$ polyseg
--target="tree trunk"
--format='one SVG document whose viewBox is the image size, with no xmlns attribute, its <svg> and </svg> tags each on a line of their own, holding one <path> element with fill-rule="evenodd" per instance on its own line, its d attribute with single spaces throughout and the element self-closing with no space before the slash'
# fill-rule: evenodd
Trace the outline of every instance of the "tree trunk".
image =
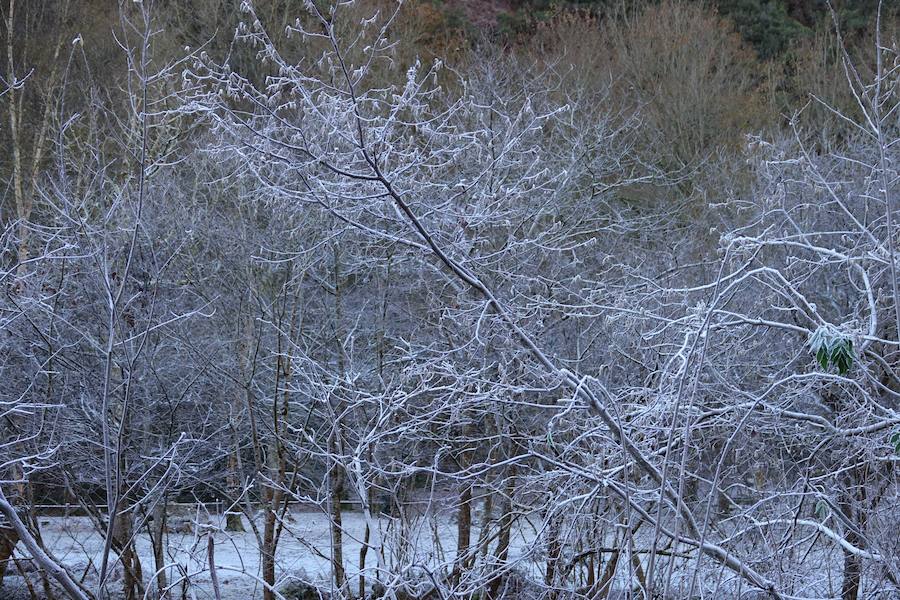
<svg viewBox="0 0 900 600">
<path fill-rule="evenodd" d="M 18 536 L 15 530 L 4 523 L 0 525 L 0 586 L 2 586 L 3 580 L 7 566 L 11 562 L 14 549 L 18 541 Z"/>
<path fill-rule="evenodd" d="M 478 541 L 479 552 L 483 558 L 487 555 L 489 548 L 491 523 L 493 519 L 493 499 L 495 492 L 491 492 L 486 495 L 483 504 L 483 512 L 481 520 L 479 524 L 479 543 Z"/>
<path fill-rule="evenodd" d="M 846 527 L 845 540 L 856 547 L 860 548 L 866 545 L 859 532 L 864 531 L 866 525 L 865 506 L 864 508 L 865 496 L 864 477 L 852 474 L 845 484 L 847 486 L 838 503 L 839 508 L 843 514 L 855 527 Z M 841 600 L 858 600 L 862 571 L 862 558 L 858 555 L 844 550 L 843 578 L 841 593 Z"/>
<path fill-rule="evenodd" d="M 472 525 L 472 507 L 473 487 L 471 481 L 467 479 L 466 471 L 470 465 L 472 457 L 472 451 L 464 447 L 458 457 L 458 467 L 462 478 L 459 484 L 457 507 L 457 538 L 455 563 L 451 579 L 454 585 L 459 582 L 468 564 L 472 541 L 471 537 Z M 468 444 L 467 436 L 470 428 L 465 424 L 461 429 L 460 434 L 464 446 Z"/>
<path fill-rule="evenodd" d="M 861 559 L 858 555 L 845 551 L 844 555 L 843 578 L 841 594 L 842 600 L 857 600 L 860 586 L 862 563 Z M 852 539 L 856 536 L 847 535 L 847 541 L 856 545 L 857 540 Z"/>
<path fill-rule="evenodd" d="M 156 575 L 157 597 L 161 597 L 167 585 L 167 579 L 164 567 L 166 563 L 165 556 L 165 539 L 167 508 L 165 498 L 154 506 L 151 513 L 152 519 L 149 525 L 149 533 L 153 552 Z"/>
<path fill-rule="evenodd" d="M 346 578 L 343 562 L 343 546 L 342 513 L 341 502 L 343 498 L 344 486 L 344 476 L 340 464 L 336 458 L 338 449 L 335 439 L 337 435 L 335 431 L 329 439 L 329 453 L 332 457 L 332 463 L 328 474 L 331 520 L 332 569 L 335 587 L 339 590 L 343 589 L 346 583 Z"/>
<path fill-rule="evenodd" d="M 125 600 L 137 600 L 143 596 L 143 580 L 140 560 L 134 545 L 132 514 L 125 506 L 120 506 L 118 514 L 110 518 L 116 519 L 114 548 L 118 554 L 123 570 L 123 596 Z"/>
<path fill-rule="evenodd" d="M 341 402 L 339 398 L 332 402 L 333 428 L 328 440 L 329 461 L 328 482 L 331 519 L 331 545 L 333 578 L 336 589 L 349 596 L 349 589 L 345 590 L 346 580 L 343 557 L 342 501 L 344 494 L 345 477 L 339 457 L 342 447 L 341 438 Z M 345 377 L 346 365 L 343 344 L 343 308 L 342 304 L 343 282 L 341 271 L 342 264 L 339 245 L 335 243 L 332 247 L 333 255 L 334 315 L 334 340 L 338 371 L 341 377 Z"/>
<path fill-rule="evenodd" d="M 262 557 L 262 575 L 263 581 L 267 584 L 263 591 L 264 600 L 275 600 L 276 597 L 273 591 L 275 582 L 276 520 L 275 504 L 277 492 L 271 489 L 266 495 L 267 497 L 264 501 L 266 505 L 265 512 Z"/>
<path fill-rule="evenodd" d="M 370 540 L 371 532 L 367 522 L 364 534 L 363 542 L 360 549 L 359 556 L 359 572 L 360 570 L 358 592 L 360 598 L 365 598 L 365 593 L 366 579 L 364 574 L 365 570 L 368 547 Z"/>
<path fill-rule="evenodd" d="M 497 573 L 488 584 L 488 591 L 487 598 L 496 599 L 499 593 L 500 587 L 504 579 L 500 573 L 507 561 L 509 552 L 512 525 L 514 518 L 514 511 L 513 496 L 515 489 L 515 467 L 510 467 L 505 485 L 497 547 L 495 552 L 493 568 Z"/>
<path fill-rule="evenodd" d="M 561 545 L 560 538 L 561 518 L 554 514 L 550 519 L 547 530 L 547 557 L 545 577 L 545 584 L 549 589 L 548 599 L 553 600 L 557 597 L 556 584 L 557 574 L 559 570 L 561 555 Z"/>
<path fill-rule="evenodd" d="M 470 550 L 471 544 L 472 514 L 471 516 L 472 494 L 472 485 L 468 482 L 463 482 L 458 497 L 457 520 L 457 545 L 455 576 L 455 581 L 457 583 L 468 562 L 468 555 Z"/>
<path fill-rule="evenodd" d="M 228 458 L 228 470 L 226 483 L 228 494 L 226 509 L 226 531 L 233 532 L 243 532 L 245 531 L 241 518 L 240 512 L 234 510 L 233 503 L 239 502 L 240 493 L 240 489 L 238 476 L 239 470 L 238 466 L 239 462 L 237 454 L 238 450 L 237 442 L 234 447 Z M 237 399 L 234 406 L 238 407 L 241 399 Z"/>
<path fill-rule="evenodd" d="M 33 200 L 47 143 L 52 111 L 55 105 L 48 96 L 45 100 L 38 128 L 30 130 L 25 125 L 27 118 L 24 112 L 22 99 L 17 96 L 25 92 L 13 85 L 7 92 L 8 118 L 10 134 L 12 173 L 11 184 L 18 223 L 17 266 L 17 289 L 21 291 L 26 273 L 27 262 L 30 257 L 29 242 L 30 232 L 28 224 L 33 208 Z M 59 58 L 63 43 L 63 30 L 61 26 L 54 42 L 54 57 L 47 63 L 50 67 L 46 75 L 45 89 L 53 91 L 57 88 L 56 84 L 59 76 Z M 16 82 L 15 50 L 13 43 L 15 35 L 6 35 L 7 77 Z M 6 32 L 14 32 L 16 0 L 10 0 L 6 14 Z M 67 17 L 69 2 L 64 2 L 58 8 L 60 23 Z M 30 170 L 26 173 L 25 156 L 27 139 L 30 144 Z M 31 187 L 26 189 L 26 176 Z"/>
</svg>

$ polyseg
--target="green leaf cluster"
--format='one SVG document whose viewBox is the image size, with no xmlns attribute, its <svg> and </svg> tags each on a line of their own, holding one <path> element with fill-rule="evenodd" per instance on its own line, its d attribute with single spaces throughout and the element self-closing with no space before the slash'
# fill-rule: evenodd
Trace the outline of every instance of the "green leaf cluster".
<svg viewBox="0 0 900 600">
<path fill-rule="evenodd" d="M 855 355 L 853 348 L 853 340 L 848 337 L 839 334 L 826 328 L 822 328 L 816 331 L 811 338 L 810 343 L 811 350 L 815 354 L 816 360 L 822 369 L 827 371 L 830 366 L 834 366 L 840 375 L 846 375 L 852 368 Z"/>
<path fill-rule="evenodd" d="M 824 371 L 828 369 L 829 363 L 837 368 L 839 374 L 844 375 L 850 371 L 853 361 L 853 348 L 852 340 L 840 340 L 830 348 L 823 345 L 816 354 L 817 361 Z"/>
</svg>

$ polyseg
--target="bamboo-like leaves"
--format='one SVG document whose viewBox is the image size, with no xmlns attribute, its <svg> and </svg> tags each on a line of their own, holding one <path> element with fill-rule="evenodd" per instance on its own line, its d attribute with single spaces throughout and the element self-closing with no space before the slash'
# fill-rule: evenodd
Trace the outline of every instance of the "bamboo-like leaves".
<svg viewBox="0 0 900 600">
<path fill-rule="evenodd" d="M 852 368 L 854 360 L 853 340 L 848 336 L 826 327 L 821 327 L 811 336 L 810 345 L 811 350 L 815 355 L 817 362 L 822 369 L 827 371 L 830 365 L 835 367 L 840 375 L 846 375 Z"/>
</svg>

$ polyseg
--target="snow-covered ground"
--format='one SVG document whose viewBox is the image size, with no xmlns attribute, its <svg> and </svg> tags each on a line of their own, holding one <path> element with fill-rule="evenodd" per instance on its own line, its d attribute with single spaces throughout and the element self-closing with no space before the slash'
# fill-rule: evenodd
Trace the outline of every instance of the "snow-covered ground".
<svg viewBox="0 0 900 600">
<path fill-rule="evenodd" d="M 197 513 L 191 517 L 171 516 L 170 523 L 176 529 L 168 534 L 166 556 L 166 579 L 172 590 L 170 598 L 214 599 L 209 568 L 209 536 L 213 539 L 214 558 L 223 600 L 249 600 L 262 597 L 260 555 L 256 536 L 245 519 L 246 532 L 240 533 L 224 531 L 224 517 L 214 515 L 210 518 Z M 386 550 L 385 565 L 391 573 L 404 573 L 424 580 L 422 565 L 433 571 L 448 572 L 454 563 L 457 530 L 453 512 L 445 510 L 418 517 L 402 528 L 399 520 L 381 516 L 378 522 Z M 332 579 L 329 555 L 331 545 L 330 520 L 325 513 L 295 510 L 286 518 L 276 557 L 276 590 L 298 580 L 327 590 Z M 40 517 L 41 531 L 46 547 L 78 577 L 83 577 L 89 588 L 96 586 L 98 565 L 102 559 L 103 547 L 102 537 L 86 517 Z M 791 584 L 779 568 L 779 556 L 758 567 L 796 597 L 817 598 L 835 597 L 840 587 L 841 554 L 827 543 L 806 551 L 802 565 L 796 564 L 796 557 L 781 556 L 789 567 L 802 569 L 809 577 L 794 576 Z M 531 518 L 520 517 L 512 531 L 509 560 L 517 571 L 540 581 L 546 558 L 541 555 L 541 542 L 537 539 L 541 523 L 535 515 Z M 344 562 L 352 591 L 358 589 L 359 555 L 365 530 L 365 519 L 361 513 L 346 511 L 342 521 Z M 760 596 L 739 585 L 737 576 L 708 559 L 701 566 L 698 587 L 718 594 L 743 589 L 747 599 Z M 0 600 L 23 600 L 29 597 L 22 578 L 15 567 L 10 566 L 0 596 Z M 136 539 L 145 581 L 151 581 L 155 564 L 148 535 L 142 531 Z M 683 577 L 696 562 L 690 559 L 678 563 L 673 581 L 678 590 L 688 586 L 690 579 Z M 374 551 L 369 550 L 366 565 L 370 575 L 377 564 Z M 651 543 L 649 531 L 637 536 L 638 544 L 645 547 Z M 120 588 L 121 569 L 114 569 L 112 591 Z M 201 523 L 189 532 L 183 526 L 186 522 Z M 480 540 L 477 524 L 472 533 L 473 544 Z M 39 593 L 40 587 L 35 574 L 31 572 L 30 577 Z M 623 563 L 621 577 L 626 577 L 627 564 Z M 262 522 L 259 518 L 255 524 L 262 532 Z M 148 597 L 155 596 L 155 589 L 150 587 Z"/>
<path fill-rule="evenodd" d="M 208 553 L 208 536 L 213 536 L 215 563 L 224 600 L 242 600 L 262 597 L 260 555 L 256 536 L 244 519 L 246 533 L 225 532 L 223 517 L 203 518 L 201 527 L 193 527 L 193 532 L 168 533 L 166 582 L 176 585 L 173 597 L 182 597 L 182 587 L 187 584 L 189 598 L 212 598 Z M 276 551 L 278 588 L 294 580 L 316 583 L 327 588 L 331 579 L 331 566 L 328 558 L 331 542 L 330 521 L 323 512 L 293 511 L 284 522 L 284 529 Z M 456 525 L 452 515 L 439 513 L 426 517 L 420 517 L 402 531 L 398 520 L 382 516 L 379 521 L 385 546 L 395 551 L 385 557 L 388 565 L 427 565 L 431 567 L 452 564 L 456 541 Z M 85 576 L 87 581 L 96 580 L 97 565 L 102 561 L 103 541 L 87 517 L 40 517 L 42 535 L 47 548 L 78 577 Z M 342 521 L 344 562 L 353 590 L 358 586 L 359 554 L 365 530 L 365 519 L 360 512 L 345 512 Z M 535 525 L 523 518 L 512 535 L 510 559 L 521 561 L 528 570 L 536 564 L 526 555 L 536 534 Z M 143 531 L 136 538 L 145 580 L 149 580 L 155 566 L 149 536 Z M 10 565 L 0 598 L 14 597 L 15 589 L 24 587 L 16 568 Z M 376 565 L 374 551 L 367 555 L 367 567 L 372 570 Z M 474 527 L 473 542 L 478 539 L 479 529 Z M 258 518 L 257 525 L 262 532 L 262 521 Z"/>
</svg>

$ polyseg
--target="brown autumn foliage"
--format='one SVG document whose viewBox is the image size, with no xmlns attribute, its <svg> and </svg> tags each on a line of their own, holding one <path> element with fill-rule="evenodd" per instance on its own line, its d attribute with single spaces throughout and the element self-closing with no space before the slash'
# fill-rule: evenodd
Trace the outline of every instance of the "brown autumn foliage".
<svg viewBox="0 0 900 600">
<path fill-rule="evenodd" d="M 630 100 L 640 107 L 649 137 L 648 142 L 656 147 L 661 160 L 673 168 L 685 167 L 705 159 L 718 150 L 740 148 L 745 133 L 760 128 L 766 121 L 765 104 L 761 92 L 764 81 L 764 70 L 752 51 L 744 45 L 729 23 L 702 5 L 675 0 L 666 0 L 635 14 L 627 14 L 611 24 L 604 33 L 610 55 L 610 66 L 618 97 Z"/>
</svg>

